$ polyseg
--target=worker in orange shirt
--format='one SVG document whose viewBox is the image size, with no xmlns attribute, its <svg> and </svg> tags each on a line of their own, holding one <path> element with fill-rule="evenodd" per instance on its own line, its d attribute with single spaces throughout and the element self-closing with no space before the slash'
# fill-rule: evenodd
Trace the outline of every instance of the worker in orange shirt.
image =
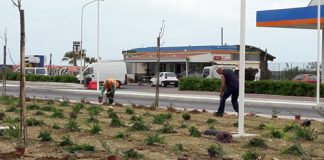
<svg viewBox="0 0 324 160">
<path fill-rule="evenodd" d="M 106 94 L 105 103 L 107 103 L 107 99 L 109 100 L 109 104 L 112 104 L 114 100 L 114 94 L 116 90 L 116 81 L 114 79 L 110 79 L 110 78 L 106 80 L 105 80 L 103 84 L 103 86 L 101 90 L 101 95 L 105 94 L 104 93 Z"/>
</svg>

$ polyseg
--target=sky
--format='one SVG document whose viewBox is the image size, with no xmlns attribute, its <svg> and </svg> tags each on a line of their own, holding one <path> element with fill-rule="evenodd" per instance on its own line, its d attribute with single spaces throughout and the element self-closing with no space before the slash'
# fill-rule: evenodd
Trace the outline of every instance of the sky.
<svg viewBox="0 0 324 160">
<path fill-rule="evenodd" d="M 104 0 L 100 5 L 100 45 L 99 53 L 101 58 L 115 60 L 122 59 L 122 51 L 127 49 L 156 46 L 156 39 L 164 19 L 166 27 L 162 41 L 164 47 L 170 46 L 221 45 L 221 28 L 224 27 L 224 42 L 229 45 L 239 45 L 240 35 L 240 0 Z M 73 41 L 81 41 L 81 10 L 84 4 L 92 0 L 22 0 L 22 6 L 25 11 L 26 31 L 26 55 L 41 54 L 48 56 L 47 64 L 49 61 L 49 54 L 53 53 L 53 65 L 68 65 L 62 61 L 64 53 L 72 50 Z M 316 60 L 317 42 L 317 30 L 267 28 L 256 27 L 256 11 L 307 6 L 310 0 L 247 0 L 246 44 L 265 49 L 277 58 L 274 62 L 308 62 Z M 0 36 L 7 27 L 8 47 L 12 56 L 14 63 L 19 64 L 19 13 L 17 8 L 13 6 L 11 0 L 0 0 Z M 87 56 L 97 57 L 97 3 L 92 3 L 84 9 L 83 38 L 83 47 L 87 52 Z M 0 64 L 3 64 L 3 53 L 1 49 L 0 54 Z M 3 42 L 0 38 L 0 45 L 3 46 Z M 9 58 L 7 63 L 12 64 Z"/>
</svg>

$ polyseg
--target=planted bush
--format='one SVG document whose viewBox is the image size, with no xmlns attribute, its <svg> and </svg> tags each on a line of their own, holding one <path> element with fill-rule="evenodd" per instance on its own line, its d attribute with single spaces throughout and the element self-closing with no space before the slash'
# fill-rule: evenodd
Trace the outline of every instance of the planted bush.
<svg viewBox="0 0 324 160">
<path fill-rule="evenodd" d="M 215 119 L 209 119 L 205 122 L 209 125 L 212 125 L 216 123 L 218 121 Z"/>
<path fill-rule="evenodd" d="M 184 151 L 184 149 L 183 144 L 178 143 L 173 146 L 173 147 L 176 153 L 178 154 Z"/>
<path fill-rule="evenodd" d="M 262 159 L 263 155 L 260 154 L 254 151 L 249 150 L 245 152 L 242 157 L 243 159 L 244 160 L 253 160 Z"/>
<path fill-rule="evenodd" d="M 281 130 L 273 128 L 270 128 L 270 129 L 267 135 L 271 138 L 276 138 L 280 139 L 284 137 L 284 134 Z"/>
<path fill-rule="evenodd" d="M 250 140 L 249 141 L 246 145 L 248 147 L 265 148 L 266 148 L 268 147 L 264 140 L 265 139 L 259 138 L 253 138 Z"/>
<path fill-rule="evenodd" d="M 26 124 L 27 122 L 27 126 L 41 126 L 45 124 L 43 120 L 38 120 L 35 118 L 29 118 L 28 120 L 27 118 Z"/>
<path fill-rule="evenodd" d="M 143 121 L 143 117 L 139 115 L 134 115 L 129 119 L 132 121 Z"/>
<path fill-rule="evenodd" d="M 148 126 L 143 122 L 145 121 L 136 121 L 134 122 L 133 122 L 132 126 L 128 129 L 131 131 L 148 131 L 149 130 L 149 126 Z"/>
<path fill-rule="evenodd" d="M 155 134 L 151 135 L 150 135 L 145 138 L 145 144 L 148 145 L 152 145 L 156 143 L 163 144 L 164 142 L 165 137 L 160 137 L 162 136 L 158 133 Z"/>
<path fill-rule="evenodd" d="M 172 133 L 176 133 L 176 131 L 175 131 L 173 126 L 168 123 L 164 124 L 162 128 L 158 130 L 160 132 L 166 134 Z"/>
<path fill-rule="evenodd" d="M 95 134 L 99 134 L 99 133 L 101 130 L 101 128 L 99 123 L 94 123 L 90 131 L 92 135 L 93 134 L 94 135 Z"/>
<path fill-rule="evenodd" d="M 144 155 L 139 153 L 133 149 L 129 149 L 129 150 L 122 152 L 122 155 L 123 159 L 127 160 L 131 159 L 132 160 L 144 159 Z"/>
<path fill-rule="evenodd" d="M 317 138 L 317 134 L 315 128 L 311 129 L 310 127 L 299 127 L 299 126 L 295 129 L 295 133 L 294 131 L 296 138 L 298 138 L 303 139 L 308 141 L 312 141 L 316 139 Z"/>
<path fill-rule="evenodd" d="M 85 108 L 83 107 L 85 106 L 81 103 L 76 103 L 74 107 L 73 105 L 72 112 L 74 112 L 78 114 L 80 113 L 81 109 Z"/>
<path fill-rule="evenodd" d="M 40 110 L 49 112 L 52 111 L 53 108 L 54 110 L 57 109 L 49 105 L 47 106 L 41 107 Z"/>
<path fill-rule="evenodd" d="M 19 138 L 19 129 L 18 125 L 10 125 L 8 129 L 5 130 L 5 135 L 12 138 Z"/>
<path fill-rule="evenodd" d="M 61 139 L 61 143 L 60 141 L 59 146 L 69 146 L 73 145 L 73 143 L 71 139 L 70 140 L 70 136 L 65 137 L 67 136 L 63 136 Z"/>
<path fill-rule="evenodd" d="M 294 143 L 287 148 L 282 151 L 283 154 L 287 154 L 291 155 L 300 156 L 304 154 L 304 151 L 300 143 L 298 142 L 296 142 Z"/>
<path fill-rule="evenodd" d="M 125 132 L 118 132 L 114 137 L 117 139 L 125 139 L 129 137 L 130 136 L 129 133 Z"/>
<path fill-rule="evenodd" d="M 191 119 L 191 117 L 190 113 L 186 112 L 182 114 L 182 116 L 183 120 L 187 121 Z"/>
<path fill-rule="evenodd" d="M 14 106 L 8 106 L 10 107 L 6 108 L 5 112 L 19 112 L 18 108 Z"/>
<path fill-rule="evenodd" d="M 38 136 L 37 138 L 40 138 L 42 142 L 43 141 L 52 141 L 51 132 L 47 131 L 41 131 Z"/>
<path fill-rule="evenodd" d="M 104 109 L 100 106 L 92 106 L 87 109 L 90 116 L 96 116 L 102 112 L 103 110 Z"/>
<path fill-rule="evenodd" d="M 207 150 L 210 157 L 215 157 L 219 159 L 222 159 L 224 155 L 224 151 L 222 146 L 219 144 L 213 144 L 209 146 Z"/>
<path fill-rule="evenodd" d="M 195 127 L 193 126 L 189 128 L 190 136 L 196 137 L 200 138 L 198 137 L 201 137 L 201 132 Z"/>
<path fill-rule="evenodd" d="M 73 119 L 70 119 L 67 124 L 66 127 L 68 130 L 72 132 L 79 131 L 79 127 L 77 121 Z"/>
<path fill-rule="evenodd" d="M 289 125 L 285 125 L 284 129 L 282 130 L 285 132 L 295 131 L 297 128 L 301 128 L 295 123 L 293 123 Z"/>
<path fill-rule="evenodd" d="M 116 118 L 112 118 L 110 125 L 113 127 L 121 127 L 125 124 L 117 117 Z"/>
<path fill-rule="evenodd" d="M 127 107 L 125 111 L 127 113 L 125 114 L 130 114 L 130 115 L 135 113 L 133 108 L 129 107 Z"/>
<path fill-rule="evenodd" d="M 153 123 L 158 124 L 162 124 L 166 121 L 170 119 L 171 119 L 172 115 L 169 113 L 165 114 L 160 114 L 153 116 Z"/>
<path fill-rule="evenodd" d="M 51 127 L 54 129 L 60 129 L 61 127 L 56 124 L 56 123 Z"/>
<path fill-rule="evenodd" d="M 29 104 L 26 106 L 27 110 L 37 110 L 41 108 L 40 106 L 34 103 L 30 104 Z"/>
<path fill-rule="evenodd" d="M 41 111 L 37 110 L 39 111 L 34 112 L 35 117 L 36 116 L 40 116 L 45 115 L 45 113 Z"/>
<path fill-rule="evenodd" d="M 90 144 L 85 144 L 77 145 L 79 144 L 76 144 L 72 145 L 72 146 L 68 148 L 69 152 L 73 153 L 79 151 L 88 151 L 92 152 L 95 151 L 95 146 L 89 145 Z"/>
<path fill-rule="evenodd" d="M 63 100 L 64 101 L 60 102 L 60 106 L 65 106 L 63 107 L 69 106 L 70 101 L 68 100 L 70 99 L 68 99 L 64 97 L 63 96 Z"/>
<path fill-rule="evenodd" d="M 52 113 L 51 117 L 54 118 L 64 118 L 63 110 L 61 109 L 54 108 L 52 109 Z"/>
<path fill-rule="evenodd" d="M 117 113 L 112 111 L 113 112 L 108 112 L 108 117 L 111 118 L 118 118 L 118 117 Z"/>
</svg>

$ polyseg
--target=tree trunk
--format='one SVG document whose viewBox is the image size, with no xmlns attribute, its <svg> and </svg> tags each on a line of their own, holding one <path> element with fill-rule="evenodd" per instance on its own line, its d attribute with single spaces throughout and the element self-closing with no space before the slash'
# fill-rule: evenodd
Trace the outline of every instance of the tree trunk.
<svg viewBox="0 0 324 160">
<path fill-rule="evenodd" d="M 6 57 L 7 53 L 6 55 L 7 45 L 7 39 L 5 36 L 5 40 L 4 53 L 4 61 L 3 65 L 4 63 L 3 70 L 3 95 L 7 96 L 6 95 L 6 67 L 7 69 L 6 64 Z"/>
<path fill-rule="evenodd" d="M 26 114 L 25 101 L 26 97 L 25 82 L 25 23 L 24 10 L 21 10 L 19 7 L 20 19 L 20 30 L 21 34 L 20 41 L 20 134 L 21 132 L 20 138 L 20 142 L 22 142 L 26 145 L 27 130 L 26 123 Z"/>
<path fill-rule="evenodd" d="M 157 40 L 157 59 L 156 74 L 157 78 L 156 76 L 156 89 L 155 98 L 154 107 L 157 108 L 158 108 L 159 104 L 159 80 L 160 74 L 159 76 L 160 72 L 160 37 L 158 37 Z"/>
</svg>

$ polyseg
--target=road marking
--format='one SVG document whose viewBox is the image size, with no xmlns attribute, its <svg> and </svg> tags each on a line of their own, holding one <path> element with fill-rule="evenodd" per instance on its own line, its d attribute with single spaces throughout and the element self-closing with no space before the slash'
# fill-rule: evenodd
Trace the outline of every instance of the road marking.
<svg viewBox="0 0 324 160">
<path fill-rule="evenodd" d="M 286 101 L 275 99 L 267 99 L 267 100 L 252 98 L 247 98 L 246 97 L 245 102 L 258 103 L 278 104 L 291 105 L 295 105 L 312 107 L 317 106 L 316 103 L 314 103 L 307 101 Z M 169 94 L 164 93 L 160 93 L 160 97 L 166 98 L 181 99 L 200 100 L 220 101 L 220 98 L 216 96 L 209 96 L 203 95 L 205 96 L 189 95 Z M 155 95 L 154 93 L 144 92 L 124 91 L 116 91 L 115 95 L 130 95 L 137 96 L 150 97 L 154 97 Z M 97 91 L 95 90 L 85 90 L 67 89 L 52 89 L 54 90 L 75 92 L 92 93 L 97 93 Z"/>
</svg>

